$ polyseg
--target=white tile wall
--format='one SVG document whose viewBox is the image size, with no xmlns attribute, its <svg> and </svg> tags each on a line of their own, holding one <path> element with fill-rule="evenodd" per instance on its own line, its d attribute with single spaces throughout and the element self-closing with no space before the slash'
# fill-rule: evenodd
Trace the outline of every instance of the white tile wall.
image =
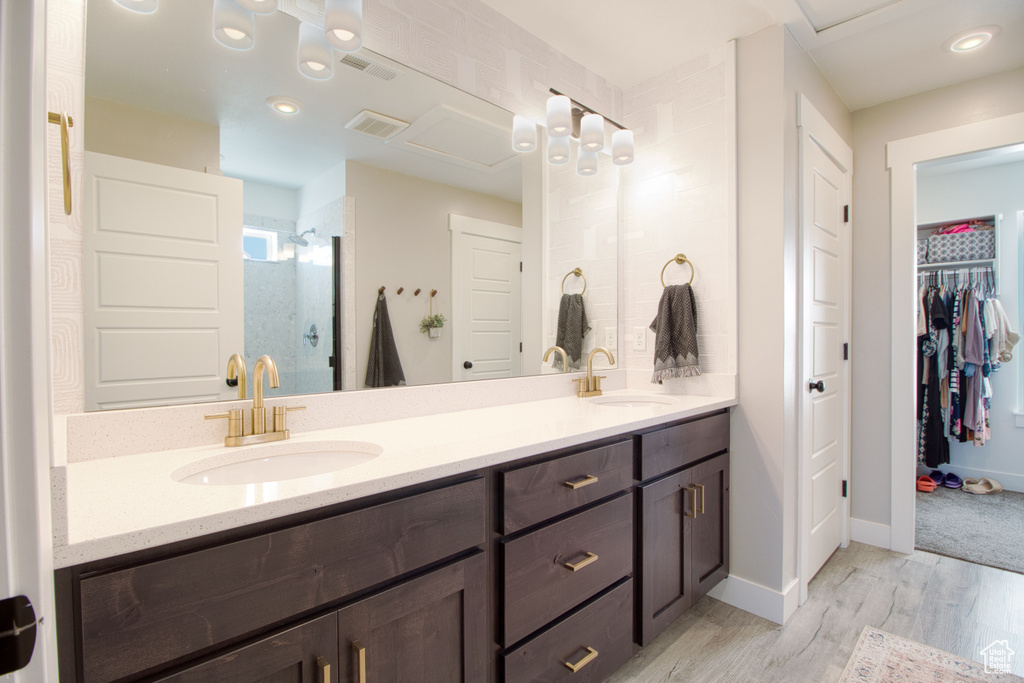
<svg viewBox="0 0 1024 683">
<path fill-rule="evenodd" d="M 733 186 L 735 90 L 733 86 L 734 60 L 730 44 L 717 49 L 625 91 L 624 125 L 634 130 L 637 151 L 634 163 L 623 168 L 624 264 L 625 309 L 618 314 L 627 339 L 621 354 L 629 371 L 653 369 L 654 332 L 648 330 L 646 351 L 632 350 L 632 330 L 651 325 L 662 290 L 660 275 L 665 263 L 681 252 L 694 264 L 693 288 L 698 310 L 698 340 L 702 373 L 736 375 L 735 231 Z M 708 379 L 682 378 L 668 382 L 676 391 L 690 391 L 719 385 Z M 665 284 L 682 284 L 690 278 L 689 266 L 672 263 L 665 271 Z"/>
</svg>

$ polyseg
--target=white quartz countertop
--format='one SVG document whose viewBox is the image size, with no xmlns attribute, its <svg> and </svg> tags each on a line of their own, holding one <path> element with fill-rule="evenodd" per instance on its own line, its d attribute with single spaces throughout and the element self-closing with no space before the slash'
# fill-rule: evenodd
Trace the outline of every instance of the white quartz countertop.
<svg viewBox="0 0 1024 683">
<path fill-rule="evenodd" d="M 55 477 L 54 502 L 67 510 L 55 510 L 54 564 L 61 568 L 228 529 L 475 470 L 732 406 L 736 399 L 663 394 L 668 405 L 625 407 L 603 406 L 575 396 L 335 428 L 294 435 L 289 440 L 255 448 L 329 441 L 371 442 L 384 449 L 380 456 L 337 472 L 262 484 L 202 485 L 179 483 L 173 476 L 197 468 L 195 462 L 212 458 L 228 459 L 239 450 L 216 445 L 98 459 L 68 464 L 62 477 Z M 606 397 L 636 394 L 628 390 L 604 393 Z"/>
</svg>

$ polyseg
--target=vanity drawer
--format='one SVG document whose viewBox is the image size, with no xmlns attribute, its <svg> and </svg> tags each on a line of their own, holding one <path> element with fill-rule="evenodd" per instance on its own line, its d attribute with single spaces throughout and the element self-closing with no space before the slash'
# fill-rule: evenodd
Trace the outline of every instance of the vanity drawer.
<svg viewBox="0 0 1024 683">
<path fill-rule="evenodd" d="M 608 502 L 503 544 L 504 646 L 510 646 L 620 579 L 631 574 L 633 558 L 633 499 L 631 495 L 623 495 Z M 579 566 L 575 572 L 568 564 Z"/>
<path fill-rule="evenodd" d="M 723 412 L 650 433 L 641 435 L 641 480 L 645 481 L 686 465 L 729 448 L 729 412 Z"/>
<path fill-rule="evenodd" d="M 611 590 L 565 620 L 540 634 L 504 656 L 505 683 L 520 683 L 568 681 L 579 682 L 600 682 L 610 675 L 629 659 L 633 652 L 633 580 L 628 578 L 624 583 Z M 575 673 L 568 665 L 578 667 Z"/>
<path fill-rule="evenodd" d="M 310 523 L 207 549 L 83 579 L 80 585 L 82 643 L 84 683 L 100 683 L 115 680 L 249 634 L 481 544 L 485 543 L 485 480 L 474 480 Z"/>
<path fill-rule="evenodd" d="M 633 447 L 631 439 L 618 443 L 506 472 L 502 476 L 504 500 L 503 533 L 508 534 L 620 491 L 633 483 Z"/>
</svg>

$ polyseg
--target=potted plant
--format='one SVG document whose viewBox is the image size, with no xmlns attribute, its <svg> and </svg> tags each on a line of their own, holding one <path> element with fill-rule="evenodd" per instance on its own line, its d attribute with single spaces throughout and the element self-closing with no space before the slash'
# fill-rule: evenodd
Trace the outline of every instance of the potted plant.
<svg viewBox="0 0 1024 683">
<path fill-rule="evenodd" d="M 442 314 L 438 313 L 425 316 L 420 323 L 420 331 L 428 333 L 430 338 L 438 338 L 447 319 Z"/>
</svg>

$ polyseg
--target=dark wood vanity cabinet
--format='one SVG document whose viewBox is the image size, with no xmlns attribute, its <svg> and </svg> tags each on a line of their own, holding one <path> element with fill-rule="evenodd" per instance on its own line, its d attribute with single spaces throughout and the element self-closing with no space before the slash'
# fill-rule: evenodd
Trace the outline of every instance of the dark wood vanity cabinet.
<svg viewBox="0 0 1024 683">
<path fill-rule="evenodd" d="M 654 477 L 638 486 L 638 536 L 639 628 L 637 642 L 644 646 L 728 574 L 729 474 L 728 435 L 728 413 L 724 413 L 667 429 L 640 437 L 640 455 Z"/>
<path fill-rule="evenodd" d="M 65 683 L 127 683 L 136 681 L 253 683 L 476 682 L 601 681 L 728 574 L 729 414 L 722 411 L 658 428 L 498 466 L 454 481 L 430 483 L 251 527 L 66 569 L 56 572 L 61 681 Z"/>
</svg>

